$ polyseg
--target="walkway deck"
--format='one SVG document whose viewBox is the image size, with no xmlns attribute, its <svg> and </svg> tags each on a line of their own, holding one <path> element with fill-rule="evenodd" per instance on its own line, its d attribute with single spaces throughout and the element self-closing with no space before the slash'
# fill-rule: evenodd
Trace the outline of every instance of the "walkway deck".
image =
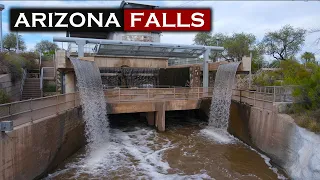
<svg viewBox="0 0 320 180">
<path fill-rule="evenodd" d="M 107 101 L 108 114 L 132 113 L 145 112 L 150 113 L 146 116 L 151 124 L 164 121 L 164 117 L 165 111 L 200 109 L 200 105 L 202 98 L 211 98 L 213 88 L 204 88 L 200 87 L 198 88 L 147 88 L 125 89 L 121 88 L 117 89 L 111 89 L 105 90 L 105 97 Z M 78 93 L 71 93 L 34 99 L 23 101 L 19 101 L 7 104 L 0 105 L 0 121 L 12 120 L 15 127 L 28 123 L 43 119 L 44 118 L 57 115 L 66 111 L 80 106 L 80 99 Z M 265 88 L 263 92 L 249 91 L 234 90 L 233 95 L 233 99 L 263 108 L 273 108 L 273 102 L 284 102 L 283 93 L 274 89 L 273 92 Z M 150 120 L 150 118 L 154 118 L 154 120 Z M 161 120 L 156 120 L 160 118 Z"/>
</svg>

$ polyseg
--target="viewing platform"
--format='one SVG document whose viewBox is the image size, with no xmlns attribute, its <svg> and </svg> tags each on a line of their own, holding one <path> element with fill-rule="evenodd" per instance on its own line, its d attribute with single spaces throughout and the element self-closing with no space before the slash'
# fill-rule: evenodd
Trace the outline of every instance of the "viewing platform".
<svg viewBox="0 0 320 180">
<path fill-rule="evenodd" d="M 168 111 L 187 110 L 200 109 L 204 99 L 209 99 L 212 97 L 213 89 L 212 87 L 208 88 L 199 87 L 195 88 L 184 88 L 179 87 L 175 88 L 120 88 L 108 89 L 104 91 L 107 104 L 107 110 L 108 114 L 137 113 L 146 113 L 146 117 L 149 125 L 155 125 L 159 131 L 165 131 L 165 112 Z M 32 123 L 43 120 L 49 117 L 55 116 L 71 109 L 76 108 L 81 106 L 79 94 L 78 92 L 75 93 L 63 94 L 21 101 L 0 105 L 0 121 L 13 121 L 14 127 L 22 126 L 27 123 Z M 233 95 L 232 99 L 238 101 L 264 109 L 272 110 L 273 106 L 273 102 L 283 102 L 290 101 L 290 95 L 286 95 L 283 87 L 266 87 L 266 88 L 255 91 L 233 90 Z"/>
</svg>

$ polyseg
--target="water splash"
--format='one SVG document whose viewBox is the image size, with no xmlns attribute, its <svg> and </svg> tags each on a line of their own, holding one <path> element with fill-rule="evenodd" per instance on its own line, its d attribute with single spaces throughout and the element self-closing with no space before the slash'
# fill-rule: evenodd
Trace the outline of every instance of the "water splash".
<svg viewBox="0 0 320 180">
<path fill-rule="evenodd" d="M 82 105 L 83 115 L 85 122 L 85 131 L 87 140 L 89 144 L 89 147 L 93 148 L 107 141 L 109 132 L 108 126 L 109 126 L 107 117 L 106 102 L 104 95 L 102 83 L 100 74 L 99 69 L 94 62 L 89 61 L 79 60 L 75 58 L 70 58 L 71 61 L 74 67 L 77 79 L 77 86 L 79 90 Z"/>
<path fill-rule="evenodd" d="M 209 122 L 209 126 L 214 126 L 212 127 L 227 130 L 228 126 L 228 122 L 230 113 L 230 109 L 232 94 L 232 88 L 234 84 L 234 82 L 236 71 L 240 63 L 236 62 L 237 63 L 231 63 L 220 65 L 217 71 L 215 81 L 210 111 Z"/>
</svg>

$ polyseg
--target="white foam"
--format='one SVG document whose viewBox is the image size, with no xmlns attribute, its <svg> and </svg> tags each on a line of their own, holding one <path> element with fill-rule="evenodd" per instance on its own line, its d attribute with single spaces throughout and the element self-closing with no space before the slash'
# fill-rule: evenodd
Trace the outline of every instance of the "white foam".
<svg viewBox="0 0 320 180">
<path fill-rule="evenodd" d="M 200 134 L 216 142 L 216 143 L 223 144 L 231 144 L 236 142 L 237 140 L 234 136 L 230 135 L 226 130 L 212 127 L 209 126 L 199 132 L 201 133 Z"/>
<path fill-rule="evenodd" d="M 111 134 L 111 142 L 101 145 L 98 149 L 88 151 L 88 152 L 84 157 L 80 157 L 79 161 L 68 164 L 64 170 L 58 171 L 48 176 L 48 178 L 52 178 L 68 172 L 68 171 L 77 173 L 71 178 L 75 178 L 81 177 L 82 174 L 88 174 L 91 176 L 100 178 L 103 177 L 108 177 L 108 174 L 119 171 L 124 168 L 128 169 L 129 173 L 132 178 L 139 179 L 207 179 L 213 179 L 204 171 L 198 174 L 192 175 L 186 175 L 182 173 L 169 174 L 167 170 L 171 169 L 168 163 L 163 160 L 163 152 L 171 148 L 175 147 L 168 139 L 160 138 L 154 130 L 146 129 L 140 129 L 130 132 L 125 132 L 118 130 L 113 130 Z M 156 144 L 153 142 L 162 142 Z"/>
</svg>

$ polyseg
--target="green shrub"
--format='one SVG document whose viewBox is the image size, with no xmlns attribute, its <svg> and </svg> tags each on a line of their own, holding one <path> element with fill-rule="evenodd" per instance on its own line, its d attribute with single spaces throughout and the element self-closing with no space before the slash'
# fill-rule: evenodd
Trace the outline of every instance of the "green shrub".
<svg viewBox="0 0 320 180">
<path fill-rule="evenodd" d="M 37 60 L 39 59 L 39 55 L 33 52 L 23 52 L 25 53 L 20 53 L 19 56 L 22 56 L 24 58 L 25 64 L 25 68 L 30 69 L 38 69 L 39 67 L 39 62 Z"/>
<path fill-rule="evenodd" d="M 10 101 L 10 99 L 6 92 L 4 90 L 0 90 L 0 104 L 9 103 Z"/>
<path fill-rule="evenodd" d="M 316 133 L 320 133 L 320 123 L 313 119 L 312 119 L 305 117 L 304 118 L 304 119 L 298 122 L 298 124 L 299 126 L 307 129 L 311 131 Z"/>
<path fill-rule="evenodd" d="M 9 53 L 1 53 L 0 56 L 0 64 L 1 66 L 5 66 L 7 70 L 6 71 L 11 74 L 11 81 L 14 83 L 19 80 L 21 79 L 23 70 L 21 69 L 25 68 L 29 70 L 30 69 L 38 69 L 39 64 L 38 63 L 36 60 L 37 55 L 36 54 L 31 52 L 25 53 L 16 54 L 16 53 L 11 52 Z"/>
<path fill-rule="evenodd" d="M 52 83 L 46 82 L 45 81 L 43 88 L 43 92 L 56 92 L 56 85 Z"/>
<path fill-rule="evenodd" d="M 320 68 L 318 64 L 312 63 L 308 63 L 305 65 L 301 64 L 295 60 L 290 59 L 285 61 L 281 61 L 280 66 L 281 69 L 278 71 L 262 72 L 259 76 L 255 77 L 253 81 L 255 85 L 262 86 L 267 86 L 290 85 L 290 86 L 294 85 L 295 89 L 294 87 L 292 94 L 295 100 L 294 110 L 298 112 L 306 110 L 313 110 L 320 109 Z"/>
<path fill-rule="evenodd" d="M 6 59 L 8 69 L 10 74 L 11 74 L 11 81 L 14 83 L 22 78 L 22 68 L 26 67 L 25 66 L 25 62 L 24 58 L 15 54 L 6 54 L 5 57 L 5 61 Z"/>
</svg>

